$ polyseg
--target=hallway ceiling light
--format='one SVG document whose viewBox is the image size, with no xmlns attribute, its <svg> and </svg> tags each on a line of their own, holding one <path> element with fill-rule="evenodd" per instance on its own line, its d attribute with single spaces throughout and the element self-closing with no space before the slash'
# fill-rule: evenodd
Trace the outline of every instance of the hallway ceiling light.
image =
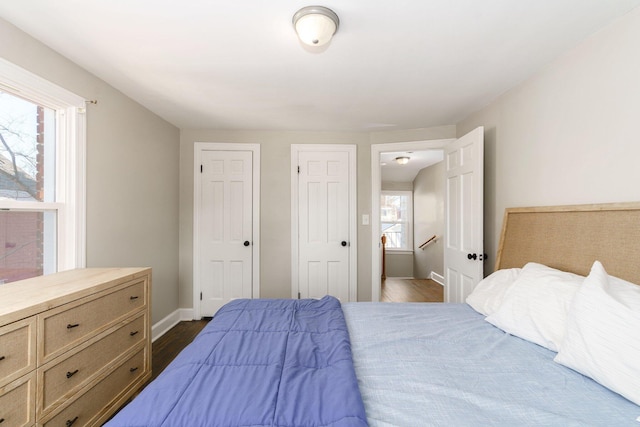
<svg viewBox="0 0 640 427">
<path fill-rule="evenodd" d="M 293 17 L 293 24 L 300 40 L 304 43 L 311 46 L 320 46 L 324 45 L 330 41 L 333 35 L 337 32 L 339 25 L 339 19 L 336 13 L 326 7 L 320 6 L 307 6 L 297 11 Z"/>
<path fill-rule="evenodd" d="M 395 160 L 398 164 L 403 165 L 407 164 L 409 162 L 410 158 L 411 157 L 403 156 L 399 156 L 401 157 L 396 157 Z"/>
</svg>

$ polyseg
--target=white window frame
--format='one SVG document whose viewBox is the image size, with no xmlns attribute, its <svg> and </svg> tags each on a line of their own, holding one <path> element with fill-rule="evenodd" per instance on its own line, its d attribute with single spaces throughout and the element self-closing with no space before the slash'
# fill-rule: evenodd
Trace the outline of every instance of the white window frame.
<svg viewBox="0 0 640 427">
<path fill-rule="evenodd" d="M 0 57 L 0 87 L 3 91 L 23 98 L 54 110 L 56 118 L 56 153 L 55 202 L 47 202 L 0 200 L 0 209 L 12 211 L 29 211 L 34 212 L 57 211 L 56 267 L 58 271 L 86 267 L 86 122 L 85 99 L 5 60 Z"/>
<path fill-rule="evenodd" d="M 387 195 L 391 195 L 408 196 L 409 204 L 407 208 L 407 220 L 402 222 L 407 224 L 406 230 L 407 234 L 407 248 L 393 248 L 387 247 L 386 251 L 398 254 L 407 253 L 413 253 L 413 192 L 406 190 L 384 190 L 380 192 L 381 196 Z M 383 221 L 381 218 L 380 222 L 380 227 Z M 382 233 L 381 227 L 380 228 L 380 233 Z"/>
</svg>

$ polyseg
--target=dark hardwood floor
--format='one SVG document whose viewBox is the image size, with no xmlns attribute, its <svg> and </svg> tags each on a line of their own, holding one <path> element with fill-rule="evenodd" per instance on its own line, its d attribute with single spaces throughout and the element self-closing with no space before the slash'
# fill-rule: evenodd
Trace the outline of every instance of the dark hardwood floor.
<svg viewBox="0 0 640 427">
<path fill-rule="evenodd" d="M 443 286 L 432 280 L 428 279 L 404 279 L 388 277 L 382 281 L 381 298 L 381 302 L 443 302 Z"/>
<path fill-rule="evenodd" d="M 185 347 L 192 342 L 195 337 L 207 324 L 209 320 L 195 320 L 193 321 L 184 321 L 180 322 L 159 338 L 152 344 L 152 380 L 156 378 L 179 353 Z"/>
</svg>

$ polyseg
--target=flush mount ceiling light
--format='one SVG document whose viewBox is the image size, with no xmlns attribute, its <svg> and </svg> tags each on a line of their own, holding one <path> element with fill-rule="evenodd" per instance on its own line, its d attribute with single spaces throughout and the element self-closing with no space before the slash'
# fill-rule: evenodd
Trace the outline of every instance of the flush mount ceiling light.
<svg viewBox="0 0 640 427">
<path fill-rule="evenodd" d="M 307 6 L 297 11 L 293 17 L 293 24 L 297 34 L 301 41 L 306 44 L 312 46 L 320 46 L 324 45 L 330 41 L 333 35 L 337 32 L 339 25 L 339 19 L 336 13 L 326 7 L 320 6 Z"/>
<path fill-rule="evenodd" d="M 399 156 L 401 157 L 396 157 L 395 160 L 398 164 L 403 165 L 408 163 L 410 159 L 410 157 L 404 156 Z"/>
</svg>

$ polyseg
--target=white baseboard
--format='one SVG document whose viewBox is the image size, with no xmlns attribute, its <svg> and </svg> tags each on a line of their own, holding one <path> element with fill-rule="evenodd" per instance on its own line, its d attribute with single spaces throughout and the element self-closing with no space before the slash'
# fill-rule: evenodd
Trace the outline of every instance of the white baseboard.
<svg viewBox="0 0 640 427">
<path fill-rule="evenodd" d="M 189 321 L 193 320 L 193 309 L 187 308 L 182 309 L 178 309 L 171 313 L 167 316 L 152 326 L 152 342 L 156 340 L 162 336 L 167 332 L 173 327 L 181 321 Z"/>
<path fill-rule="evenodd" d="M 444 277 L 432 271 L 430 274 L 430 279 L 434 281 L 442 286 L 444 286 Z"/>
</svg>

